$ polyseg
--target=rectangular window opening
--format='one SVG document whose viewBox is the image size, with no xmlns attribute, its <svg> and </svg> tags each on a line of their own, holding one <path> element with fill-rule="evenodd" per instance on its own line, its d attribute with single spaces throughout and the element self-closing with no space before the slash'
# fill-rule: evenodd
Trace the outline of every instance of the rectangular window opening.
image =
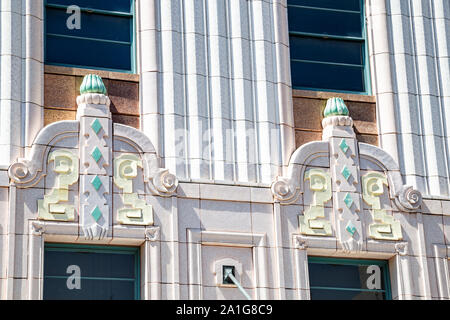
<svg viewBox="0 0 450 320">
<path fill-rule="evenodd" d="M 45 11 L 45 64 L 53 65 L 86 68 L 131 73 L 135 72 L 135 27 L 134 0 L 116 0 L 112 1 L 102 0 L 46 0 Z M 79 12 L 72 10 L 72 6 L 77 6 Z"/>
<path fill-rule="evenodd" d="M 138 247 L 104 246 L 61 244 L 46 243 L 44 251 L 44 299 L 53 300 L 140 300 L 140 251 Z"/>
<path fill-rule="evenodd" d="M 324 0 L 287 0 L 291 66 L 291 80 L 293 89 L 329 91 L 362 94 L 370 94 L 368 58 L 364 4 L 364 0 L 342 0 L 338 1 Z"/>
<path fill-rule="evenodd" d="M 308 257 L 308 271 L 309 275 L 311 299 L 314 300 L 391 300 L 391 295 L 388 262 L 381 260 L 338 259 L 334 258 L 312 257 Z"/>
</svg>

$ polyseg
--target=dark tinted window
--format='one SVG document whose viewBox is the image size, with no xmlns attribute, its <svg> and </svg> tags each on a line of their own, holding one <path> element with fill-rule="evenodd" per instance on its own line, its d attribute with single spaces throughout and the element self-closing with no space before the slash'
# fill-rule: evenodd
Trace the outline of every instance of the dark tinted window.
<svg viewBox="0 0 450 320">
<path fill-rule="evenodd" d="M 131 13 L 131 8 L 132 8 L 130 0 L 47 0 L 47 4 L 69 6 L 76 5 L 82 8 L 88 8 L 101 10 L 112 11 L 120 12 Z"/>
<path fill-rule="evenodd" d="M 288 0 L 288 17 L 290 37 L 291 72 L 292 85 L 294 89 L 307 89 L 357 92 L 364 93 L 368 91 L 366 83 L 366 44 L 364 30 L 364 14 L 361 0 Z"/>
<path fill-rule="evenodd" d="M 388 281 L 388 270 L 387 263 L 383 261 L 352 260 L 350 259 L 331 259 L 310 257 L 308 263 L 309 276 L 311 295 L 311 299 L 324 300 L 384 300 L 390 297 Z"/>
<path fill-rule="evenodd" d="M 120 300 L 130 300 L 138 298 L 139 283 L 139 257 L 137 248 L 115 247 L 101 247 L 53 245 L 46 245 L 44 257 L 44 299 L 60 300 L 81 299 L 97 300 L 95 299 L 110 300 L 122 299 Z M 79 274 L 79 287 L 72 288 L 67 284 L 74 283 L 73 277 Z"/>
<path fill-rule="evenodd" d="M 361 23 L 361 16 L 359 12 L 355 13 L 351 12 L 344 12 L 328 10 L 313 9 L 301 7 L 289 7 L 288 14 L 289 28 L 298 32 L 315 33 L 326 35 L 360 37 L 362 36 Z"/>
<path fill-rule="evenodd" d="M 45 23 L 46 33 L 45 63 L 50 64 L 63 65 L 124 71 L 133 71 L 133 60 L 134 56 L 133 41 L 133 18 L 131 0 L 100 1 L 84 0 L 47 0 Z M 67 8 L 70 4 L 80 6 L 80 28 L 68 28 L 67 22 L 72 13 L 66 13 Z"/>
<path fill-rule="evenodd" d="M 353 11 L 360 11 L 361 9 L 360 4 L 361 6 L 361 0 L 288 0 L 288 4 L 294 6 L 310 6 L 322 8 L 335 9 Z"/>
</svg>

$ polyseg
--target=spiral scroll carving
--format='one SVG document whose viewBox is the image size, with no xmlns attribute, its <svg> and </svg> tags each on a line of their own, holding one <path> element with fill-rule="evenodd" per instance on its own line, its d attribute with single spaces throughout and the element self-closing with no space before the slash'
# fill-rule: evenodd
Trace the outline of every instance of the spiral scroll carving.
<svg viewBox="0 0 450 320">
<path fill-rule="evenodd" d="M 174 175 L 167 170 L 162 170 L 156 174 L 153 179 L 153 183 L 155 187 L 159 192 L 172 194 L 170 193 L 174 193 L 178 186 L 178 180 L 175 175 Z"/>
<path fill-rule="evenodd" d="M 8 171 L 9 177 L 13 180 L 17 182 L 21 182 L 26 178 L 29 176 L 29 170 L 27 164 L 24 162 L 16 162 L 9 167 Z"/>
<path fill-rule="evenodd" d="M 275 198 L 281 202 L 286 203 L 290 203 L 296 200 L 296 195 L 298 195 L 298 192 L 296 192 L 296 188 L 290 184 L 291 183 L 287 180 L 282 178 L 278 178 L 278 180 L 272 183 L 272 185 L 271 189 L 273 194 Z"/>
<path fill-rule="evenodd" d="M 403 186 L 399 193 L 397 195 L 396 199 L 396 203 L 399 207 L 401 209 L 407 211 L 413 211 L 418 210 L 422 202 L 422 196 L 420 192 L 421 191 L 416 190 L 411 186 Z"/>
</svg>

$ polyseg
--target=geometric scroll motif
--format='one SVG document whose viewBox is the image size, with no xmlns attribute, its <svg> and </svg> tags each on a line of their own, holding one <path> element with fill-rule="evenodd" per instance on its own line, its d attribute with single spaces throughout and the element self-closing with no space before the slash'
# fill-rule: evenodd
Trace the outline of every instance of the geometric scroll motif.
<svg viewBox="0 0 450 320">
<path fill-rule="evenodd" d="M 314 193 L 313 198 L 313 202 L 310 206 L 304 213 L 304 215 L 300 215 L 299 218 L 300 233 L 302 234 L 320 236 L 328 236 L 332 235 L 331 222 L 325 219 L 325 209 L 324 205 L 332 198 L 331 179 L 330 175 L 322 169 L 314 168 L 308 170 L 305 174 L 305 181 L 310 180 L 310 188 Z"/>
<path fill-rule="evenodd" d="M 69 186 L 77 182 L 78 181 L 79 167 L 78 157 L 74 155 L 71 151 L 60 149 L 49 153 L 48 162 L 54 161 L 54 172 L 58 173 L 56 180 L 56 185 L 49 194 L 45 195 L 43 199 L 38 200 L 38 219 L 44 220 L 63 221 L 75 221 L 75 208 L 73 204 L 66 203 L 69 198 Z"/>
<path fill-rule="evenodd" d="M 153 215 L 152 206 L 146 204 L 145 200 L 140 199 L 137 193 L 133 193 L 133 179 L 137 177 L 137 167 L 143 168 L 142 160 L 137 155 L 131 154 L 123 154 L 114 159 L 114 182 L 117 187 L 123 190 L 122 198 L 123 202 L 126 207 L 118 210 L 118 215 L 117 219 L 120 224 L 140 225 L 153 225 Z"/>
<path fill-rule="evenodd" d="M 371 212 L 374 223 L 369 225 L 369 235 L 371 238 L 383 240 L 402 240 L 402 231 L 400 222 L 386 212 L 386 210 L 381 209 L 380 197 L 384 192 L 384 185 L 388 186 L 388 182 L 386 176 L 379 172 L 370 172 L 362 177 L 363 199 L 371 208 Z"/>
</svg>

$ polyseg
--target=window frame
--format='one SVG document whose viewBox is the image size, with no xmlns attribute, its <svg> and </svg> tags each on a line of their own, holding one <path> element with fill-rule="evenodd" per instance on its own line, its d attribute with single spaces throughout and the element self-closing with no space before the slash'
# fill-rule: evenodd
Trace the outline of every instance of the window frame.
<svg viewBox="0 0 450 320">
<path fill-rule="evenodd" d="M 356 266 L 363 265 L 376 265 L 381 268 L 383 273 L 383 277 L 382 281 L 384 281 L 385 289 L 383 290 L 369 290 L 361 289 L 361 291 L 368 291 L 373 292 L 375 291 L 384 292 L 385 298 L 384 300 L 392 300 L 392 293 L 390 280 L 389 267 L 389 261 L 383 260 L 360 259 L 356 258 L 353 259 L 349 258 L 338 258 L 326 257 L 312 256 L 307 257 L 308 270 L 310 263 L 321 264 L 327 264 L 350 265 Z M 315 287 L 310 285 L 309 290 L 314 289 L 322 289 L 325 287 Z M 339 288 L 333 288 L 337 290 L 342 290 Z M 309 276 L 309 270 L 308 272 L 308 278 Z M 307 280 L 310 281 L 310 279 Z"/>
<path fill-rule="evenodd" d="M 108 246 L 93 245 L 70 243 L 61 243 L 45 242 L 43 252 L 45 257 L 45 252 L 49 250 L 51 251 L 64 252 L 77 252 L 81 250 L 85 252 L 94 253 L 103 253 L 126 254 L 134 254 L 135 260 L 135 265 L 134 296 L 134 300 L 141 300 L 141 282 L 141 266 L 140 247 L 120 246 L 114 246 L 106 245 Z M 45 259 L 43 259 L 43 265 L 42 269 L 43 275 L 43 291 L 45 286 L 45 280 L 47 277 L 44 272 Z M 42 290 L 42 298 L 44 294 Z M 82 275 L 80 279 L 83 279 Z"/>
<path fill-rule="evenodd" d="M 130 14 L 125 14 L 121 12 L 97 9 L 93 9 L 88 7 L 80 7 L 81 12 L 85 12 L 90 11 L 94 13 L 110 15 L 115 16 L 121 16 L 132 17 L 132 27 L 130 32 L 132 33 L 130 38 L 131 42 L 130 44 L 131 58 L 131 70 L 119 69 L 103 67 L 86 66 L 67 63 L 57 63 L 47 62 L 47 8 L 63 9 L 67 9 L 69 6 L 62 5 L 48 4 L 48 0 L 44 0 L 44 14 L 43 12 L 44 20 L 44 35 L 43 39 L 44 49 L 44 65 L 48 65 L 68 67 L 72 68 L 89 69 L 106 71 L 126 73 L 132 74 L 136 74 L 137 66 L 136 60 L 137 58 L 136 33 L 136 0 L 130 0 L 131 2 Z M 82 39 L 89 39 L 84 37 L 76 37 Z M 114 42 L 113 40 L 108 42 Z"/>
<path fill-rule="evenodd" d="M 367 26 L 366 9 L 365 0 L 359 0 L 361 8 L 361 30 L 362 36 L 361 38 L 346 36 L 341 36 L 329 35 L 325 36 L 321 34 L 303 32 L 293 31 L 289 30 L 289 22 L 288 25 L 288 33 L 289 43 L 291 36 L 301 36 L 326 40 L 326 39 L 343 40 L 356 40 L 364 42 L 363 49 L 362 64 L 363 66 L 365 91 L 340 90 L 310 87 L 295 86 L 292 82 L 292 67 L 291 70 L 291 85 L 293 90 L 306 90 L 315 91 L 332 92 L 365 95 L 372 95 L 371 83 L 370 66 Z M 350 10 L 328 9 L 331 11 L 352 11 Z M 287 3 L 286 10 L 293 6 Z M 290 66 L 293 59 L 291 57 L 289 60 Z M 308 6 L 296 6 L 307 8 Z M 310 8 L 320 8 L 318 7 L 309 7 Z M 287 11 L 286 16 L 289 15 Z"/>
</svg>

